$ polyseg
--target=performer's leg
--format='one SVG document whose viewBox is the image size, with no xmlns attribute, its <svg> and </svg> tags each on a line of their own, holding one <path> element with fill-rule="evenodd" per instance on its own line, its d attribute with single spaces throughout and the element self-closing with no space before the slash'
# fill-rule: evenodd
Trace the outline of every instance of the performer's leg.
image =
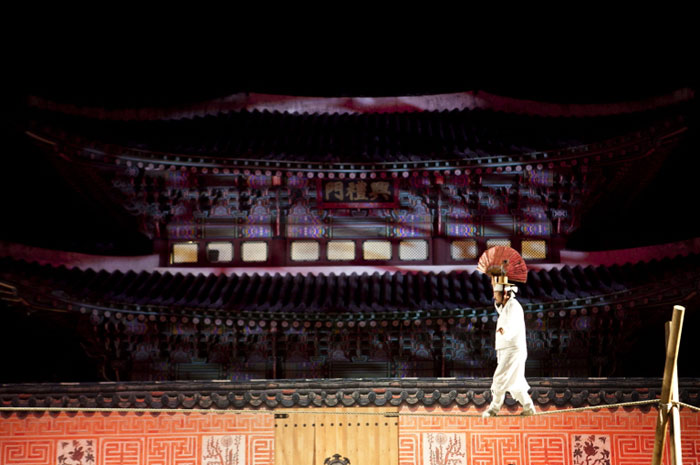
<svg viewBox="0 0 700 465">
<path fill-rule="evenodd" d="M 534 404 L 527 391 L 512 391 L 511 394 L 514 399 L 520 403 L 523 407 L 522 415 L 531 415 L 535 413 Z"/>
<path fill-rule="evenodd" d="M 485 417 L 495 416 L 501 408 L 504 401 L 506 392 L 504 391 L 492 391 L 492 400 L 490 404 L 488 409 L 482 414 Z"/>
<path fill-rule="evenodd" d="M 506 393 L 505 391 L 492 391 L 492 400 L 490 404 L 490 408 L 494 408 L 497 412 L 501 408 L 504 402 Z"/>
<path fill-rule="evenodd" d="M 497 366 L 493 377 L 493 381 L 491 386 L 492 400 L 487 410 L 482 415 L 485 417 L 495 416 L 498 412 L 503 404 L 506 392 L 504 388 L 505 385 L 503 379 L 506 366 L 502 363 L 505 356 L 502 350 L 496 350 L 497 358 Z"/>
</svg>

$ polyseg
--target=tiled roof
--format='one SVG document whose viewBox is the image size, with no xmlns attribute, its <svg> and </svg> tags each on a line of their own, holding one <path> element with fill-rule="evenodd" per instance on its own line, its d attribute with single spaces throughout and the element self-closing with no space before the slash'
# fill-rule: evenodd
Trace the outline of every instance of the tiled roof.
<svg viewBox="0 0 700 465">
<path fill-rule="evenodd" d="M 215 275 L 150 272 L 116 272 L 70 269 L 3 258 L 0 262 L 0 276 L 4 281 L 20 287 L 29 299 L 36 293 L 44 292 L 53 298 L 83 304 L 143 307 L 170 312 L 224 312 L 227 316 L 241 312 L 256 312 L 282 318 L 286 315 L 311 317 L 331 313 L 365 314 L 482 308 L 492 310 L 492 298 L 489 277 L 478 272 L 405 273 L 341 274 L 273 274 Z M 619 266 L 579 266 L 529 272 L 527 284 L 520 286 L 518 298 L 526 308 L 537 309 L 538 305 L 563 302 L 569 305 L 576 300 L 593 305 L 613 301 L 617 295 L 627 295 L 636 290 L 632 298 L 638 298 L 645 292 L 650 295 L 663 294 L 665 289 L 677 287 L 682 281 L 698 280 L 700 254 Z"/>
<path fill-rule="evenodd" d="M 296 114 L 262 111 L 243 111 L 189 119 L 154 121 L 103 121 L 34 109 L 32 130 L 41 133 L 82 137 L 86 140 L 142 150 L 196 156 L 212 156 L 227 159 L 259 159 L 279 161 L 308 161 L 328 163 L 347 162 L 405 162 L 425 160 L 469 159 L 494 155 L 514 155 L 545 150 L 555 150 L 604 140 L 647 128 L 661 121 L 675 121 L 685 107 L 677 105 L 639 113 L 591 118 L 559 118 L 518 115 L 482 110 L 344 115 L 334 114 Z"/>
<path fill-rule="evenodd" d="M 491 378 L 422 378 L 418 379 L 341 379 L 299 380 L 263 380 L 243 382 L 214 381 L 210 382 L 99 383 L 63 384 L 20 384 L 0 386 L 0 407 L 134 408 L 201 409 L 264 409 L 268 408 L 386 406 L 416 405 L 448 407 L 454 405 L 462 407 L 473 405 L 479 407 L 490 401 Z M 661 379 L 645 378 L 554 378 L 530 378 L 531 395 L 538 406 L 571 407 L 596 406 L 604 407 L 608 404 L 657 399 L 661 392 Z M 700 405 L 700 379 L 681 379 L 679 383 L 679 400 L 692 405 Z M 508 397 L 505 405 L 512 406 L 515 402 Z M 651 406 L 647 404 L 641 408 L 648 410 Z"/>
</svg>

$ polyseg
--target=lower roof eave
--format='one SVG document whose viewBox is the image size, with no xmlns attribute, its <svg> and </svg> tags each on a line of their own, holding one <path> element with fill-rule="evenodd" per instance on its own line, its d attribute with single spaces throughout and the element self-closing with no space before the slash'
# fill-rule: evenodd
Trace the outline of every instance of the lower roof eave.
<svg viewBox="0 0 700 465">
<path fill-rule="evenodd" d="M 6 384 L 0 385 L 0 410 L 6 412 L 15 407 L 89 409 L 176 409 L 181 410 L 204 409 L 222 410 L 241 409 L 267 409 L 321 407 L 423 406 L 428 407 L 483 407 L 490 401 L 491 378 L 350 378 L 346 379 L 309 379 L 229 381 L 186 381 Z M 597 406 L 604 408 L 627 402 L 652 401 L 660 397 L 662 384 L 661 378 L 528 378 L 533 399 L 539 407 L 554 408 Z M 700 378 L 680 378 L 679 382 L 680 402 L 700 407 Z M 653 404 L 648 403 L 630 407 L 648 410 Z"/>
</svg>

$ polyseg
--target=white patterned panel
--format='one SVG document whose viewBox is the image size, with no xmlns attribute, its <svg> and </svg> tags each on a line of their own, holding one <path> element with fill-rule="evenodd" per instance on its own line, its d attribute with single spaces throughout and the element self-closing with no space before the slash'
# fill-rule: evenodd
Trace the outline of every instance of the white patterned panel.
<svg viewBox="0 0 700 465">
<path fill-rule="evenodd" d="M 204 436 L 202 443 L 202 465 L 245 465 L 250 462 L 246 459 L 246 435 L 218 435 L 216 436 Z"/>
<path fill-rule="evenodd" d="M 578 434 L 572 436 L 572 465 L 588 465 L 592 463 L 603 465 L 610 465 L 612 460 L 611 456 L 610 439 L 609 435 L 589 434 Z"/>
<path fill-rule="evenodd" d="M 467 465 L 466 433 L 451 433 L 436 432 L 422 434 L 423 465 L 441 465 L 445 464 L 454 465 Z"/>
<path fill-rule="evenodd" d="M 57 441 L 56 450 L 56 463 L 59 465 L 96 465 L 96 449 L 95 445 L 96 441 L 93 439 L 68 439 Z"/>
</svg>

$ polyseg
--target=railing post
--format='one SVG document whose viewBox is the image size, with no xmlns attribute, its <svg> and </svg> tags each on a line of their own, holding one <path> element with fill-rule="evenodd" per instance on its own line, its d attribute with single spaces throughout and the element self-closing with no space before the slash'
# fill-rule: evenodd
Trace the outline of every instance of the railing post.
<svg viewBox="0 0 700 465">
<path fill-rule="evenodd" d="M 674 377 L 677 377 L 677 358 L 679 349 L 681 333 L 685 309 L 684 307 L 676 305 L 674 309 L 666 352 L 666 356 L 661 397 L 659 407 L 659 414 L 657 418 L 652 465 L 661 465 L 661 460 L 665 444 L 666 436 L 666 430 L 671 409 L 670 404 L 672 397 L 672 386 Z M 682 451 L 678 450 L 675 455 L 679 455 Z M 680 436 L 680 430 L 676 432 Z"/>
<path fill-rule="evenodd" d="M 671 441 L 670 453 L 671 455 L 671 465 L 682 465 L 682 461 L 681 435 L 679 409 L 675 406 L 673 406 L 670 411 L 671 419 L 669 426 L 669 434 Z M 677 370 L 672 380 L 671 397 L 671 401 L 679 401 L 679 392 Z M 668 346 L 668 341 L 671 329 L 671 322 L 669 321 L 665 323 L 666 348 Z"/>
</svg>

